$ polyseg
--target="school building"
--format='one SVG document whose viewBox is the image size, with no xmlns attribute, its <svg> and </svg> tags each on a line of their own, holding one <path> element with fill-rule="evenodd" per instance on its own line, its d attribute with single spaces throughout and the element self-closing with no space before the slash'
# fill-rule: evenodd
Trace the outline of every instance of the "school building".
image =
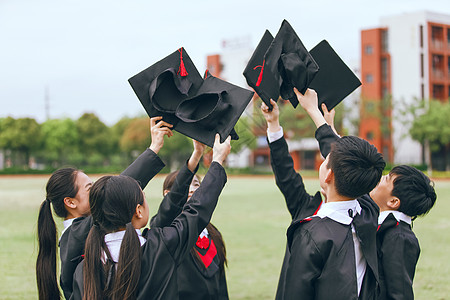
<svg viewBox="0 0 450 300">
<path fill-rule="evenodd" d="M 445 156 L 441 151 L 430 153 L 428 147 L 413 140 L 409 134 L 412 116 L 405 111 L 422 99 L 438 99 L 442 101 L 449 101 L 450 93 L 450 16 L 426 11 L 382 17 L 378 27 L 361 30 L 361 56 L 358 62 L 346 62 L 362 81 L 362 85 L 340 104 L 347 107 L 343 121 L 350 134 L 357 135 L 373 143 L 384 156 L 386 161 L 395 164 L 426 164 L 431 157 L 435 169 L 445 168 Z M 221 53 L 207 56 L 207 67 L 213 75 L 243 87 L 249 88 L 242 73 L 254 49 L 249 38 L 224 41 Z M 229 156 L 228 162 L 231 167 L 269 166 L 269 150 L 266 139 L 266 132 L 256 125 L 253 130 L 257 146 L 254 150 L 245 149 L 239 154 Z M 296 169 L 317 169 L 322 160 L 314 138 L 291 138 L 286 136 Z M 252 116 L 259 111 L 260 101 L 251 101 L 243 116 Z M 359 120 L 357 128 L 351 128 L 350 119 Z"/>
<path fill-rule="evenodd" d="M 412 114 L 404 114 L 407 108 L 421 100 L 437 99 L 443 101 L 449 101 L 450 91 L 450 16 L 426 11 L 415 12 L 381 18 L 379 27 L 361 31 L 361 95 L 359 136 L 368 140 L 376 146 L 384 155 L 387 161 L 397 164 L 427 164 L 429 148 L 411 139 L 409 132 Z M 431 156 L 434 167 L 445 166 L 439 153 L 433 153 Z"/>
</svg>

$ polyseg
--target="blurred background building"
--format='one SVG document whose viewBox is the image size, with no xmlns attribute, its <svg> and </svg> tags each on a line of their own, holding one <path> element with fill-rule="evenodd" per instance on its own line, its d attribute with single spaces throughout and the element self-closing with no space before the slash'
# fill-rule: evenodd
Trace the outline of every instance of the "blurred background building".
<svg viewBox="0 0 450 300">
<path fill-rule="evenodd" d="M 361 120 L 359 135 L 373 143 L 391 163 L 428 164 L 428 156 L 439 162 L 439 154 L 429 155 L 427 144 L 421 144 L 411 138 L 408 131 L 414 114 L 408 113 L 408 109 L 421 100 L 437 99 L 443 101 L 448 101 L 450 93 L 450 16 L 426 11 L 411 13 L 381 18 L 379 27 L 361 31 L 361 79 L 363 83 L 361 90 L 361 104 L 360 108 Z"/>
<path fill-rule="evenodd" d="M 350 95 L 342 102 L 341 129 L 343 134 L 357 135 L 371 142 L 384 156 L 387 162 L 394 164 L 428 164 L 428 159 L 433 159 L 435 167 L 441 159 L 438 153 L 428 153 L 429 149 L 425 143 L 421 144 L 410 137 L 409 132 L 413 115 L 408 111 L 422 100 L 436 99 L 447 102 L 450 95 L 450 16 L 426 11 L 385 17 L 381 18 L 379 27 L 361 30 L 361 54 L 360 61 L 345 62 L 362 81 L 363 85 Z M 248 87 L 242 73 L 253 51 L 250 38 L 243 37 L 232 40 L 224 40 L 222 53 L 207 56 L 207 67 L 213 75 L 243 87 Z M 321 161 L 317 145 L 313 137 L 304 138 L 288 132 L 286 136 L 296 169 L 317 169 Z M 256 149 L 246 150 L 229 158 L 230 165 L 237 167 L 269 165 L 269 152 L 264 124 L 253 127 L 253 132 L 256 137 Z M 259 110 L 260 101 L 252 101 L 243 116 L 252 117 L 254 108 Z M 254 100 L 258 99 L 256 93 Z"/>
</svg>

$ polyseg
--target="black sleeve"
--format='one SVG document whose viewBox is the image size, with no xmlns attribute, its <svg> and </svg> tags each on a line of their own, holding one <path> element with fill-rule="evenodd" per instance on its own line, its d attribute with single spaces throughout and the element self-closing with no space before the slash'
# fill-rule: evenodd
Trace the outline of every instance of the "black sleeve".
<svg viewBox="0 0 450 300">
<path fill-rule="evenodd" d="M 384 278 L 386 295 L 386 299 L 414 299 L 413 288 L 413 280 L 416 266 L 420 251 L 418 243 L 416 239 L 406 238 L 403 234 L 399 234 L 387 235 L 384 239 L 381 247 L 382 255 L 382 266 L 384 273 Z"/>
<path fill-rule="evenodd" d="M 70 297 L 66 297 L 66 299 L 71 300 L 82 300 L 84 294 L 83 273 L 83 261 L 81 261 L 78 265 L 74 271 L 73 280 L 73 293 L 71 293 Z"/>
<path fill-rule="evenodd" d="M 283 137 L 269 144 L 271 160 L 271 165 L 274 172 L 276 183 L 283 195 L 284 195 L 287 207 L 293 219 L 295 219 L 302 207 L 311 197 L 306 191 L 302 178 L 295 170 L 292 158 L 289 153 L 287 144 L 285 139 Z"/>
<path fill-rule="evenodd" d="M 189 191 L 189 187 L 192 181 L 194 174 L 198 169 L 198 165 L 194 173 L 189 170 L 186 163 L 180 170 L 174 182 L 170 191 L 164 197 L 159 207 L 157 214 L 151 218 L 150 225 L 151 228 L 156 227 L 164 227 L 169 226 L 173 221 L 182 211 L 183 207 L 186 203 Z"/>
<path fill-rule="evenodd" d="M 160 234 L 169 252 L 177 264 L 181 262 L 189 252 L 194 245 L 200 233 L 210 221 L 213 212 L 215 208 L 220 194 L 225 184 L 227 179 L 225 171 L 219 163 L 213 161 L 200 186 L 194 193 L 188 202 L 184 206 L 181 213 L 172 223 L 169 227 L 159 228 L 154 229 L 160 230 Z"/>
<path fill-rule="evenodd" d="M 332 143 L 339 139 L 340 137 L 335 134 L 335 133 L 328 124 L 324 124 L 317 128 L 317 129 L 315 133 L 315 137 L 319 144 L 320 151 L 323 157 L 326 157 L 330 152 Z"/>
<path fill-rule="evenodd" d="M 165 165 L 155 152 L 147 148 L 128 168 L 121 173 L 121 175 L 125 175 L 134 178 L 140 185 L 143 190 L 150 180 L 157 174 L 158 174 Z"/>
<path fill-rule="evenodd" d="M 60 240 L 60 253 L 61 265 L 60 282 L 65 298 L 69 299 L 73 290 L 72 285 L 74 273 L 77 266 L 82 259 L 81 257 L 84 252 L 85 241 L 93 224 L 92 216 L 88 217 L 84 217 L 78 218 L 73 221 L 72 225 L 67 228 Z"/>
<path fill-rule="evenodd" d="M 300 235 L 296 235 L 292 243 L 291 248 L 296 250 L 292 251 L 289 260 L 289 265 L 285 285 L 285 299 L 296 299 L 301 295 L 301 299 L 314 299 L 316 294 L 315 285 L 323 270 L 324 261 L 317 245 L 308 231 L 302 231 Z"/>
</svg>

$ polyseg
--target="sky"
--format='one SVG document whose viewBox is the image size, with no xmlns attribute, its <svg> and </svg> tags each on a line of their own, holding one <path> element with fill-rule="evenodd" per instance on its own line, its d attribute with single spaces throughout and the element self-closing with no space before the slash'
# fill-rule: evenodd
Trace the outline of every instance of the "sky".
<svg viewBox="0 0 450 300">
<path fill-rule="evenodd" d="M 184 47 L 202 75 L 206 67 L 206 55 L 222 53 L 222 40 L 249 38 L 254 49 L 267 28 L 275 36 L 283 19 L 287 19 L 299 36 L 308 50 L 326 38 L 343 60 L 349 63 L 360 61 L 360 30 L 378 27 L 380 17 L 424 10 L 450 15 L 450 0 L 309 0 L 261 0 L 257 1 L 231 0 L 222 1 L 208 0 L 171 1 L 133 0 L 0 0 L 0 118 L 10 116 L 15 118 L 32 117 L 41 123 L 45 121 L 48 113 L 50 118 L 79 118 L 84 112 L 95 112 L 105 124 L 112 125 L 125 116 L 132 117 L 144 114 L 144 109 L 128 83 L 129 78 L 173 52 L 180 47 Z"/>
</svg>

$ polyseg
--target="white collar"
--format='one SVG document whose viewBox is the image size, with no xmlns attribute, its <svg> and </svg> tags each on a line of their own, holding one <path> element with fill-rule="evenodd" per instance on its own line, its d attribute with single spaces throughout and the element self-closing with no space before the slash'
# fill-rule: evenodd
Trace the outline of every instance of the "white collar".
<svg viewBox="0 0 450 300">
<path fill-rule="evenodd" d="M 402 221 L 410 225 L 411 225 L 412 221 L 412 218 L 409 216 L 399 211 L 395 210 L 386 210 L 388 211 L 384 211 L 380 212 L 378 220 L 378 224 L 382 224 L 384 221 L 388 216 L 391 212 L 397 221 L 398 222 Z"/>
<path fill-rule="evenodd" d="M 76 218 L 69 218 L 71 219 L 67 219 L 63 221 L 63 224 L 64 228 L 61 233 L 61 235 L 59 239 L 61 239 L 62 236 L 68 228 L 69 227 L 71 226 L 73 222 Z"/>
<path fill-rule="evenodd" d="M 321 207 L 314 216 L 317 216 L 321 218 L 327 217 L 337 222 L 345 225 L 349 225 L 352 221 L 354 216 L 361 213 L 361 207 L 358 201 L 355 199 L 353 200 L 343 201 L 322 203 Z M 352 212 L 352 217 L 349 216 L 349 210 L 353 211 Z"/>
<path fill-rule="evenodd" d="M 209 235 L 207 228 L 206 228 L 200 233 L 199 237 L 202 238 L 206 236 L 207 238 Z"/>
<path fill-rule="evenodd" d="M 119 258 L 121 244 L 125 233 L 125 229 L 121 231 L 114 232 L 112 233 L 106 234 L 104 239 L 107 246 L 110 252 L 113 261 L 117 263 Z M 144 243 L 145 245 L 146 240 L 142 235 L 141 231 L 139 229 L 135 229 L 140 241 L 141 247 Z M 106 260 L 106 253 L 103 253 L 102 259 L 104 263 Z"/>
</svg>

